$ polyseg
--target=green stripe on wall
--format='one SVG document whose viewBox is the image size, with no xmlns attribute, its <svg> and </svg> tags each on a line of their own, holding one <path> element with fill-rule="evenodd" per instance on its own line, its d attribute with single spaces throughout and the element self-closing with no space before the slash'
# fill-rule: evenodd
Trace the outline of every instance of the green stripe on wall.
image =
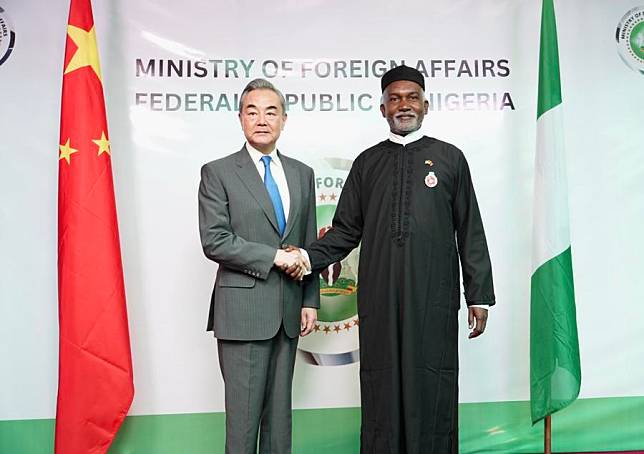
<svg viewBox="0 0 644 454">
<path fill-rule="evenodd" d="M 626 450 L 644 449 L 644 397 L 627 397 L 621 398 L 581 399 L 553 417 L 553 447 L 555 452 Z M 135 416 L 128 417 L 111 449 L 109 454 L 210 454 L 223 452 L 224 430 L 224 415 L 220 413 Z M 542 424 L 531 427 L 529 401 L 460 404 L 460 454 L 487 453 L 513 454 L 542 452 Z M 344 409 L 296 410 L 293 418 L 294 454 L 354 454 L 359 452 L 360 408 L 342 408 Z M 39 420 L 0 421 L 0 454 L 41 454 L 53 452 L 54 420 Z"/>
<path fill-rule="evenodd" d="M 644 397 L 615 397 L 613 398 L 579 399 L 563 410 L 552 416 L 553 434 L 553 452 L 586 452 L 644 450 Z M 530 401 L 466 404 L 460 404 L 460 453 L 498 453 L 511 454 L 543 452 L 543 421 L 531 427 Z"/>
</svg>

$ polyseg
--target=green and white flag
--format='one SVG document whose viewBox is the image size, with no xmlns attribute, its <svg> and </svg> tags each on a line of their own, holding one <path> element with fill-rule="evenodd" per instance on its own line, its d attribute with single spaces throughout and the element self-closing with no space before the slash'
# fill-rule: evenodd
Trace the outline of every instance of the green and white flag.
<svg viewBox="0 0 644 454">
<path fill-rule="evenodd" d="M 563 141 L 562 105 L 556 25 L 553 0 L 543 0 L 539 68 L 537 127 L 537 145 L 535 167 L 533 253 L 531 289 L 531 412 L 533 424 L 568 405 L 576 399 L 579 393 L 581 378 L 580 360 L 576 321 L 569 222 L 566 166 Z"/>
</svg>

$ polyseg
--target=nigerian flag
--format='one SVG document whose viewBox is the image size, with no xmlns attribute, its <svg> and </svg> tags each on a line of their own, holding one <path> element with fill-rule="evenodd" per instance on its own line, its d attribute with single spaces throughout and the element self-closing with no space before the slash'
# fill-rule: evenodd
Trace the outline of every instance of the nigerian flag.
<svg viewBox="0 0 644 454">
<path fill-rule="evenodd" d="M 537 125 L 537 145 L 535 165 L 533 256 L 531 284 L 531 412 L 533 424 L 545 417 L 567 406 L 578 397 L 581 380 L 580 360 L 576 322 L 569 221 L 566 170 L 563 142 L 562 104 L 555 14 L 553 0 L 543 0 L 542 11 L 539 74 Z"/>
</svg>

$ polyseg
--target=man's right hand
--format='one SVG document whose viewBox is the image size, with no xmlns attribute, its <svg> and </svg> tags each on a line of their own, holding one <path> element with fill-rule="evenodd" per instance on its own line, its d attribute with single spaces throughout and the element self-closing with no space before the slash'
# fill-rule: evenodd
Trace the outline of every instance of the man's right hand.
<svg viewBox="0 0 644 454">
<path fill-rule="evenodd" d="M 298 248 L 290 246 L 284 250 L 278 249 L 275 256 L 274 264 L 289 275 L 292 279 L 301 280 L 308 269 L 308 263 L 300 252 Z"/>
<path fill-rule="evenodd" d="M 294 266 L 288 267 L 284 272 L 293 279 L 302 280 L 304 276 L 311 273 L 311 265 L 308 260 L 308 255 L 301 252 L 304 250 L 292 245 L 286 245 L 285 251 L 290 252 L 295 251 L 301 254 L 305 266 L 304 272 L 300 275 L 300 269 Z"/>
</svg>

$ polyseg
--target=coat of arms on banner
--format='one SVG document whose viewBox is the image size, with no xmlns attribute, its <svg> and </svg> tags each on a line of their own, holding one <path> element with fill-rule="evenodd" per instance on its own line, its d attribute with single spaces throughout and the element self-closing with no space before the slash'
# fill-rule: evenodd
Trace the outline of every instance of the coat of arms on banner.
<svg viewBox="0 0 644 454">
<path fill-rule="evenodd" d="M 354 363 L 359 360 L 358 339 L 359 320 L 357 314 L 357 299 L 359 248 L 355 248 L 343 261 L 332 264 L 320 273 L 320 288 L 321 306 L 318 312 L 318 321 L 310 335 L 300 339 L 298 356 L 307 363 L 322 366 L 334 366 Z M 342 188 L 352 164 L 351 160 L 335 158 L 328 158 L 319 162 L 314 166 L 316 178 L 316 195 L 318 238 L 322 238 L 331 227 L 333 217 Z"/>
</svg>

